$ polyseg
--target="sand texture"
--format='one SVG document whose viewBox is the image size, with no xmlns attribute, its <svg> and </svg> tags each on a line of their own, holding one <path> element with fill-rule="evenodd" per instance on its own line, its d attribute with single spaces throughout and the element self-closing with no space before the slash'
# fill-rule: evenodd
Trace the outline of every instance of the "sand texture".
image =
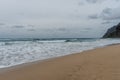
<svg viewBox="0 0 120 80">
<path fill-rule="evenodd" d="M 22 66 L 23 65 L 19 65 L 19 67 L 12 67 L 5 70 L 0 71 L 0 80 L 120 80 L 120 45 L 112 45 L 114 46 L 110 46 L 102 48 L 94 49 L 96 50 L 84 51 L 84 52 L 71 55 L 66 56 L 53 59 L 46 60 L 41 62 L 37 61 L 39 62 L 30 63 L 26 65 Z"/>
</svg>

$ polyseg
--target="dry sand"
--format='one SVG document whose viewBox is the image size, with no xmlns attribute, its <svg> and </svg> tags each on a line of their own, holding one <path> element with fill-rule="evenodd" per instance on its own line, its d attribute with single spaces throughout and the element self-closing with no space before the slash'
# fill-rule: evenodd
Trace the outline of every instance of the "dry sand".
<svg viewBox="0 0 120 80">
<path fill-rule="evenodd" d="M 103 47 L 105 48 L 100 48 L 93 50 L 87 51 L 80 53 L 66 56 L 57 58 L 56 59 L 52 59 L 41 62 L 29 63 L 29 65 L 25 65 L 23 66 L 19 65 L 19 67 L 13 67 L 6 70 L 0 72 L 0 80 L 120 80 L 120 45 L 112 45 L 114 46 Z"/>
</svg>

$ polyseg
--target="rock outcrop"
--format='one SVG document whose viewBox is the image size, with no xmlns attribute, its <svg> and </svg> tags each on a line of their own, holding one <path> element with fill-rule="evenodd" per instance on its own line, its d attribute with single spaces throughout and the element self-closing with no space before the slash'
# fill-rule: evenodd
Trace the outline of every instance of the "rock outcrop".
<svg viewBox="0 0 120 80">
<path fill-rule="evenodd" d="M 103 37 L 104 38 L 120 38 L 120 22 L 118 25 L 114 26 L 113 27 L 108 29 L 108 30 Z"/>
</svg>

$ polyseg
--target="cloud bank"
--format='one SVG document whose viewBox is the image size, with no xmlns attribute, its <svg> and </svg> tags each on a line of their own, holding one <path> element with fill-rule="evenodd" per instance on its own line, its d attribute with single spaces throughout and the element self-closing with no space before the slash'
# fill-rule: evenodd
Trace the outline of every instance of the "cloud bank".
<svg viewBox="0 0 120 80">
<path fill-rule="evenodd" d="M 109 27 L 113 26 L 116 23 L 120 21 L 120 0 L 0 0 L 0 37 L 41 37 L 39 38 L 46 37 L 100 37 L 104 34 L 103 31 L 104 31 Z"/>
</svg>

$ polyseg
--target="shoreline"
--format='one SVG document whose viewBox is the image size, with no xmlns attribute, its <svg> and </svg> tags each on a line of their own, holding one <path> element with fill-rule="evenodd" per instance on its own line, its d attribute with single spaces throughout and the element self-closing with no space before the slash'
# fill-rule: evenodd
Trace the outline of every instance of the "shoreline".
<svg viewBox="0 0 120 80">
<path fill-rule="evenodd" d="M 85 50 L 80 52 L 74 53 L 69 54 L 61 56 L 50 58 L 41 60 L 37 60 L 29 62 L 19 64 L 11 66 L 0 68 L 0 73 L 3 71 L 10 70 L 16 68 L 18 68 L 26 66 L 33 64 L 45 62 L 51 60 L 64 57 L 70 56 L 83 53 L 86 54 L 85 52 L 87 52 L 101 48 L 104 48 L 117 45 L 120 45 L 120 43 L 114 43 L 116 44 L 111 44 L 103 46 L 97 47 L 96 47 L 92 49 Z"/>
<path fill-rule="evenodd" d="M 31 64 L 39 62 L 49 61 L 48 60 L 59 58 L 62 57 L 76 54 L 80 54 L 87 51 L 95 50 L 95 49 L 107 47 L 116 45 L 120 45 L 120 43 L 113 43 L 115 44 L 111 44 L 102 46 L 96 47 L 92 49 L 84 50 L 80 52 L 73 53 L 61 56 L 55 57 L 50 58 L 41 60 L 37 60 L 33 61 L 35 60 L 28 62 L 22 63 L 11 66 L 0 68 L 0 72 L 6 70 L 6 69 L 17 68 L 17 67 Z"/>
<path fill-rule="evenodd" d="M 120 44 L 114 44 L 110 45 L 97 48 L 90 50 L 84 51 L 80 53 L 72 54 L 60 57 L 50 59 L 39 61 L 32 62 L 19 65 L 8 68 L 4 68 L 6 69 L 0 71 L 0 80 L 40 80 L 38 79 L 45 80 L 80 80 L 78 79 L 85 80 L 93 80 L 94 77 L 102 75 L 106 79 L 99 79 L 102 80 L 115 80 L 117 77 L 113 79 L 111 79 L 105 76 L 109 76 L 106 74 L 107 72 L 106 69 L 108 68 L 110 68 L 110 70 L 117 71 L 115 69 L 116 66 L 118 68 L 120 65 L 117 63 L 116 65 L 115 63 L 117 62 L 116 60 L 117 58 L 119 63 L 119 54 L 120 50 L 119 51 Z M 74 75 L 80 75 L 78 76 L 72 76 Z M 114 63 L 112 64 L 111 64 L 113 62 L 116 62 Z M 107 68 L 105 69 L 101 69 L 103 68 Z M 98 71 L 101 70 L 101 72 Z M 102 72 L 103 74 L 100 73 Z M 107 63 L 111 63 L 109 64 Z M 105 70 L 106 72 L 104 72 Z M 110 75 L 109 77 L 111 77 Z M 107 59 L 108 58 L 110 59 Z M 94 71 L 91 71 L 92 70 Z M 2 76 L 3 75 L 5 76 Z"/>
</svg>

